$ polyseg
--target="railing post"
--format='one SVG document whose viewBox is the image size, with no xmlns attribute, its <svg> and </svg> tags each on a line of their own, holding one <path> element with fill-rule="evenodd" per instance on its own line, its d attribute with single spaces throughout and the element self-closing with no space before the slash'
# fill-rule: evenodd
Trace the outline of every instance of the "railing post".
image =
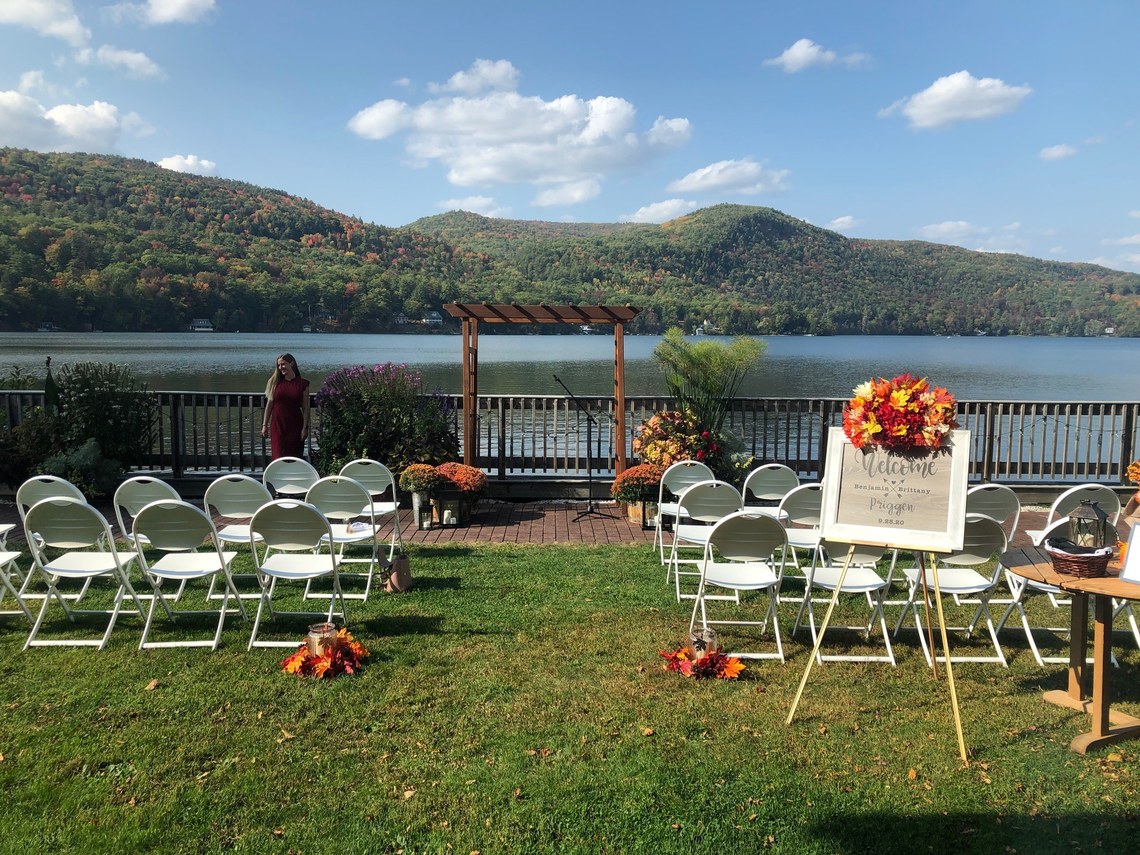
<svg viewBox="0 0 1140 855">
<path fill-rule="evenodd" d="M 993 415 L 993 403 L 987 403 L 983 413 L 985 422 L 983 438 L 983 457 L 980 475 L 983 482 L 991 482 L 994 464 L 995 421 Z"/>
<path fill-rule="evenodd" d="M 170 424 L 172 476 L 177 479 L 183 477 L 185 462 L 185 430 L 183 402 L 185 398 L 181 394 L 171 396 L 170 411 Z"/>
<path fill-rule="evenodd" d="M 506 478 L 506 445 L 507 423 L 506 409 L 504 406 L 505 399 L 501 397 L 498 400 L 498 417 L 497 460 L 498 478 Z"/>
<path fill-rule="evenodd" d="M 1121 449 L 1118 470 L 1122 482 L 1126 480 L 1125 472 L 1130 463 L 1136 459 L 1136 450 L 1134 438 L 1135 432 L 1135 418 L 1137 404 L 1125 406 L 1123 413 L 1121 439 Z"/>
</svg>

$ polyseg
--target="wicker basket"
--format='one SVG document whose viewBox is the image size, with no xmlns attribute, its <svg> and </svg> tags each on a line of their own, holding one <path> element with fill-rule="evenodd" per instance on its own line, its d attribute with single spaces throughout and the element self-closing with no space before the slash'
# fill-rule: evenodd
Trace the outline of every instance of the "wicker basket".
<svg viewBox="0 0 1140 855">
<path fill-rule="evenodd" d="M 1046 550 L 1051 557 L 1054 568 L 1057 573 L 1081 579 L 1101 577 L 1105 576 L 1111 553 L 1106 553 L 1102 555 L 1079 555 L 1063 554 Z"/>
</svg>

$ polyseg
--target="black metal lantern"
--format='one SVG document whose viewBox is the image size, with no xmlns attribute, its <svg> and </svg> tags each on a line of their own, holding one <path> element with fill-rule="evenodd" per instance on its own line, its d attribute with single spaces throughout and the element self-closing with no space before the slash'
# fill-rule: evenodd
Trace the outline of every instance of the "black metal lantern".
<svg viewBox="0 0 1140 855">
<path fill-rule="evenodd" d="M 1069 514 L 1069 539 L 1079 546 L 1098 548 L 1115 545 L 1116 539 L 1116 532 L 1106 513 L 1096 502 L 1089 500 L 1082 500 L 1079 506 Z"/>
</svg>

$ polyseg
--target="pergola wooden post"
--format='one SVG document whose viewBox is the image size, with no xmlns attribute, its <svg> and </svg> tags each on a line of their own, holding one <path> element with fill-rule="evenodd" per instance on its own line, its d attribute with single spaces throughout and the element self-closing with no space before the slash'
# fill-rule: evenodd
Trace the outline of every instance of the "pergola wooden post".
<svg viewBox="0 0 1140 855">
<path fill-rule="evenodd" d="M 457 304 L 442 306 L 450 315 L 461 320 L 462 332 L 463 461 L 470 466 L 475 464 L 475 442 L 477 435 L 478 379 L 478 326 L 480 321 L 491 323 L 529 323 L 589 325 L 600 324 L 612 325 L 614 329 L 614 393 L 616 414 L 613 442 L 616 453 L 616 470 L 618 474 L 626 469 L 625 434 L 624 339 L 624 326 L 640 312 L 639 308 L 607 306 L 559 306 L 504 304 Z"/>
</svg>

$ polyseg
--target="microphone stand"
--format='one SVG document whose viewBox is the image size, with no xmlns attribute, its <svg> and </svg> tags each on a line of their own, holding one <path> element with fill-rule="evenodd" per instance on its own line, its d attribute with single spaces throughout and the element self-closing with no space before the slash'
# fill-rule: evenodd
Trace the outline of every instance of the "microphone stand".
<svg viewBox="0 0 1140 855">
<path fill-rule="evenodd" d="M 608 516 L 595 509 L 593 498 L 592 434 L 592 426 L 597 422 L 583 404 L 555 374 L 554 378 L 586 418 L 587 464 L 587 476 L 588 492 L 586 509 L 578 514 L 574 519 L 575 522 L 588 515 L 595 514 L 603 516 Z"/>
</svg>

